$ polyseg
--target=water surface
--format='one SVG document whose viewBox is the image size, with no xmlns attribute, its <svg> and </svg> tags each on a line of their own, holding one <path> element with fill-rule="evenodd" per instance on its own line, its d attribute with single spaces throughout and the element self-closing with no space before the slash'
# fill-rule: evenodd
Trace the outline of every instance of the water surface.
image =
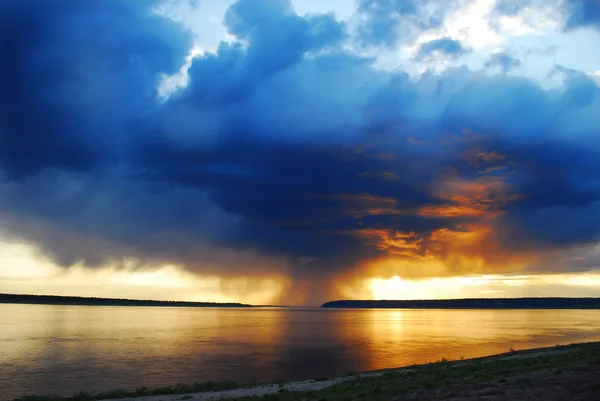
<svg viewBox="0 0 600 401">
<path fill-rule="evenodd" d="M 183 382 L 229 379 L 245 382 L 264 382 L 341 375 L 349 372 L 387 368 L 447 358 L 475 357 L 517 349 L 600 340 L 600 311 L 586 310 L 357 310 L 266 308 L 241 309 L 26 305 L 0 304 L 0 401 L 31 393 L 69 395 L 77 392 L 146 386 L 152 387 Z"/>
</svg>

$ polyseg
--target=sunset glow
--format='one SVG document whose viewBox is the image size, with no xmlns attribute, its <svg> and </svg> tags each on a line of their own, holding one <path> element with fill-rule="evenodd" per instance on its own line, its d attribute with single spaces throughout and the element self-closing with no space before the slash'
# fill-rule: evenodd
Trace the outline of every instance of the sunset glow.
<svg viewBox="0 0 600 401">
<path fill-rule="evenodd" d="M 565 296 L 590 296 L 600 290 L 600 274 L 576 275 L 552 275 L 534 276 L 523 275 L 518 276 L 488 275 L 423 279 L 425 280 L 404 280 L 397 276 L 387 279 L 377 278 L 369 280 L 369 288 L 371 292 L 371 299 L 378 300 L 398 300 L 441 299 L 474 298 L 512 298 L 536 296 L 541 297 L 551 297 L 559 287 Z"/>
<path fill-rule="evenodd" d="M 512 396 L 516 399 L 597 399 L 600 370 L 600 147 L 600 0 L 0 0 L 0 400 L 130 399 L 206 399 L 217 395 L 232 399 L 469 399 Z M 367 374 L 392 369 L 399 374 Z M 485 357 L 485 364 L 464 359 Z"/>
</svg>

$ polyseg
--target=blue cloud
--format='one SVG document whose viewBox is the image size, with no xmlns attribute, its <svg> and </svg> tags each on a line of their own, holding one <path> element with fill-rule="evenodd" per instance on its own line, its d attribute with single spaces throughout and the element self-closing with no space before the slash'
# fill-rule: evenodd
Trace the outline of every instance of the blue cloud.
<svg viewBox="0 0 600 401">
<path fill-rule="evenodd" d="M 359 3 L 358 12 L 364 17 L 364 22 L 360 28 L 362 33 L 363 43 L 375 45 L 382 45 L 393 46 L 399 39 L 398 25 L 400 20 L 404 17 L 414 15 L 418 10 L 416 3 L 412 1 L 401 2 L 390 0 L 363 0 Z"/>
<path fill-rule="evenodd" d="M 361 21 L 358 27 L 359 35 L 359 41 L 365 46 L 382 46 L 393 47 L 403 41 L 409 41 L 421 32 L 428 29 L 439 27 L 444 21 L 445 16 L 452 10 L 460 5 L 463 1 L 453 1 L 455 2 L 432 0 L 423 1 L 409 0 L 360 0 L 356 11 Z"/>
<path fill-rule="evenodd" d="M 63 7 L 51 7 L 49 2 L 5 2 L 0 5 L 3 37 L 0 47 L 7 61 L 2 68 L 2 112 L 0 168 L 11 179 L 0 186 L 3 202 L 0 212 L 16 235 L 36 244 L 65 266 L 81 260 L 92 266 L 133 256 L 159 262 L 177 262 L 197 270 L 204 257 L 220 258 L 222 249 L 249 250 L 288 261 L 296 277 L 324 277 L 372 258 L 390 255 L 445 257 L 448 252 L 435 236 L 441 232 L 460 232 L 473 225 L 489 225 L 499 245 L 525 252 L 590 244 L 599 238 L 600 194 L 597 177 L 600 94 L 597 84 L 584 74 L 557 66 L 565 81 L 561 87 L 549 90 L 525 78 L 453 68 L 438 74 L 429 71 L 416 80 L 403 72 L 381 71 L 369 60 L 344 49 L 349 32 L 333 15 L 297 16 L 287 1 L 238 1 L 228 11 L 224 22 L 234 40 L 196 58 L 189 69 L 189 84 L 163 103 L 156 100 L 156 86 L 161 74 L 175 71 L 182 64 L 190 43 L 187 35 L 150 13 L 148 2 L 104 1 L 100 2 L 65 2 Z M 438 51 L 455 56 L 466 51 L 459 42 L 443 39 L 423 45 L 423 55 Z M 393 7 L 399 2 L 364 2 L 360 5 L 373 15 L 375 7 Z M 217 273 L 238 272 L 245 267 L 229 262 L 214 268 Z M 499 55 L 488 62 L 506 70 L 516 62 Z M 395 13 L 415 14 L 410 6 Z M 311 257 L 313 264 L 296 262 Z"/>
<path fill-rule="evenodd" d="M 566 27 L 569 29 L 574 29 L 580 27 L 590 26 L 600 30 L 600 3 L 592 0 L 570 0 L 568 3 L 568 8 L 569 16 L 566 23 Z"/>
<path fill-rule="evenodd" d="M 302 18 L 294 13 L 289 0 L 275 1 L 239 1 L 228 10 L 225 19 L 225 24 L 230 34 L 241 40 L 248 41 L 247 48 L 239 42 L 221 44 L 216 54 L 207 54 L 195 60 L 190 70 L 190 89 L 185 94 L 193 96 L 196 103 L 216 107 L 220 107 L 227 103 L 243 101 L 265 82 L 301 61 L 306 53 L 326 51 L 330 48 L 337 48 L 346 36 L 345 25 L 336 21 L 333 15 L 318 15 Z M 220 76 L 218 80 L 213 79 L 216 74 Z"/>
<path fill-rule="evenodd" d="M 442 38 L 433 40 L 423 43 L 420 47 L 416 57 L 418 59 L 422 59 L 434 56 L 436 54 L 440 54 L 452 58 L 456 58 L 464 55 L 467 51 L 459 41 L 446 37 Z"/>
<path fill-rule="evenodd" d="M 594 0 L 503 0 L 499 0 L 496 6 L 496 11 L 501 14 L 510 15 L 515 15 L 525 8 L 534 5 L 540 5 L 558 8 L 562 8 L 564 18 L 563 22 L 565 31 L 585 27 L 591 27 L 596 29 L 600 29 L 600 4 Z"/>
<path fill-rule="evenodd" d="M 499 68 L 504 74 L 518 67 L 522 64 L 520 60 L 506 53 L 501 52 L 499 53 L 494 53 L 490 55 L 489 59 L 485 62 L 484 67 L 487 68 Z"/>
</svg>

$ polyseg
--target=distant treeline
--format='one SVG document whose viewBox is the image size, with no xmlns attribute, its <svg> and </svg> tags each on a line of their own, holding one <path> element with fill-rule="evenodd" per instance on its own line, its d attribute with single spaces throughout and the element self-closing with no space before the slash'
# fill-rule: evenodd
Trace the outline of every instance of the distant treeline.
<svg viewBox="0 0 600 401">
<path fill-rule="evenodd" d="M 600 298 L 486 298 L 479 298 L 475 299 L 430 300 L 382 300 L 378 301 L 362 300 L 341 300 L 328 302 L 322 305 L 322 308 L 403 308 L 426 309 L 600 309 Z"/>
<path fill-rule="evenodd" d="M 4 294 L 0 294 L 0 303 L 27 304 L 73 305 L 92 306 L 155 306 L 178 307 L 251 307 L 251 305 L 236 303 L 191 302 L 173 301 L 140 300 L 130 299 L 101 298 L 91 297 L 62 296 L 44 295 L 5 294 Z"/>
</svg>

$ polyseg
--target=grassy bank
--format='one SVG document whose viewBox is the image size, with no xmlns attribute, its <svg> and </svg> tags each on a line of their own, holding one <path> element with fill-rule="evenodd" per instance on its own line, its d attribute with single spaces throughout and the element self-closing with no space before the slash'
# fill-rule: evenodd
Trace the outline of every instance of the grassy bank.
<svg viewBox="0 0 600 401">
<path fill-rule="evenodd" d="M 512 351 L 505 354 L 469 360 L 452 361 L 442 360 L 428 364 L 353 375 L 335 379 L 320 378 L 309 381 L 267 386 L 257 386 L 243 390 L 224 391 L 242 387 L 234 382 L 214 382 L 149 389 L 144 388 L 129 392 L 120 390 L 94 394 L 83 393 L 70 397 L 49 397 L 27 396 L 17 401 L 91 401 L 107 399 L 142 397 L 146 400 L 197 400 L 208 399 L 206 394 L 189 394 L 207 391 L 214 391 L 211 396 L 225 396 L 231 399 L 256 400 L 304 401 L 311 400 L 318 401 L 444 399 L 485 399 L 496 396 L 502 399 L 502 394 L 509 395 L 511 400 L 528 399 L 531 395 L 540 396 L 539 392 L 547 388 L 548 394 L 541 394 L 541 398 L 550 400 L 558 394 L 559 388 L 567 394 L 577 391 L 584 401 L 587 390 L 593 395 L 600 394 L 600 384 L 595 384 L 600 376 L 600 343 L 586 343 L 523 351 Z"/>
</svg>

